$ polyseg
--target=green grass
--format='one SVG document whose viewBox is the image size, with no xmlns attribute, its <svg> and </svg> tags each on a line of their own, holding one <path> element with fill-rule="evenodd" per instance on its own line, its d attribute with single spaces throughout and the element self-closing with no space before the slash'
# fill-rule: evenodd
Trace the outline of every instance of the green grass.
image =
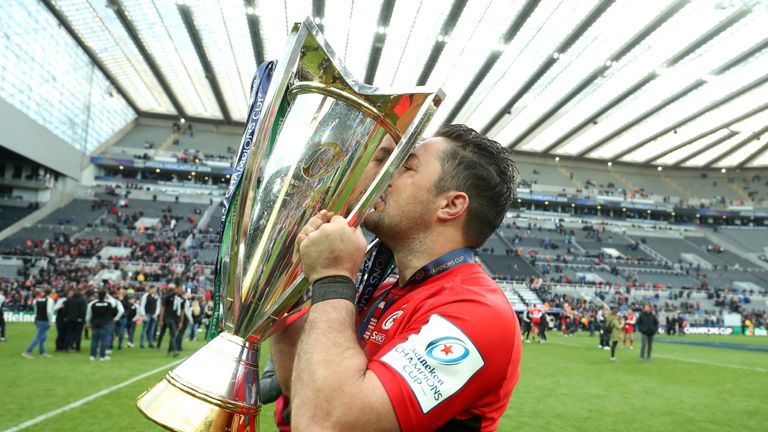
<svg viewBox="0 0 768 432">
<path fill-rule="evenodd" d="M 548 345 L 525 344 L 521 377 L 499 430 L 532 431 L 550 430 L 593 431 L 623 428 L 663 431 L 763 430 L 768 419 L 764 404 L 768 379 L 768 353 L 656 342 L 653 362 L 640 363 L 638 350 L 619 350 L 617 363 L 610 363 L 608 351 L 597 350 L 597 340 L 582 334 L 568 339 L 552 332 Z M 34 335 L 32 324 L 8 324 L 8 342 L 0 344 L 0 432 L 33 418 L 172 362 L 162 352 L 136 348 L 115 352 L 111 362 L 89 362 L 87 354 L 54 354 L 54 358 L 28 360 L 19 356 Z M 161 431 L 137 412 L 134 406 L 135 397 L 162 377 L 163 371 L 150 376 L 26 429 L 32 431 Z M 686 336 L 687 340 L 697 340 L 758 345 L 768 344 L 768 338 L 733 336 Z M 273 405 L 265 407 L 260 420 L 262 432 L 273 431 Z M 56 330 L 51 330 L 47 347 L 51 351 Z M 184 343 L 188 353 L 202 345 Z M 89 341 L 84 341 L 84 352 L 89 346 Z"/>
</svg>

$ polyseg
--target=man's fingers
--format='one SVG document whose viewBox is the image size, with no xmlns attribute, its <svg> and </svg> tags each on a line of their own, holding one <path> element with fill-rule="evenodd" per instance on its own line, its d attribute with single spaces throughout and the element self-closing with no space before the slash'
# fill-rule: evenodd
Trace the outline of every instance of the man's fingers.
<svg viewBox="0 0 768 432">
<path fill-rule="evenodd" d="M 330 223 L 338 225 L 345 225 L 349 226 L 347 221 L 344 217 L 337 215 L 335 215 L 330 218 Z"/>
</svg>

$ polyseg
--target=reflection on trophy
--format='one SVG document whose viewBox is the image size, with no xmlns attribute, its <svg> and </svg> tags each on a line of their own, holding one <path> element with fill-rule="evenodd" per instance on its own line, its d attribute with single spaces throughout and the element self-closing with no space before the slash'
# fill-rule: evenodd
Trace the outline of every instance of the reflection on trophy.
<svg viewBox="0 0 768 432">
<path fill-rule="evenodd" d="M 293 27 L 286 51 L 278 63 L 263 105 L 261 118 L 254 132 L 253 147 L 225 220 L 216 283 L 221 293 L 222 333 L 167 374 L 164 379 L 139 397 L 136 405 L 145 416 L 167 429 L 182 431 L 256 431 L 259 411 L 258 388 L 259 343 L 276 330 L 276 326 L 302 299 L 309 286 L 301 271 L 301 265 L 295 250 L 295 238 L 309 219 L 320 210 L 327 209 L 346 216 L 350 226 L 357 226 L 415 145 L 444 96 L 440 90 L 431 91 L 421 88 L 381 90 L 356 82 L 336 57 L 313 22 L 309 18 Z M 381 166 L 373 162 L 382 155 L 390 157 Z"/>
</svg>

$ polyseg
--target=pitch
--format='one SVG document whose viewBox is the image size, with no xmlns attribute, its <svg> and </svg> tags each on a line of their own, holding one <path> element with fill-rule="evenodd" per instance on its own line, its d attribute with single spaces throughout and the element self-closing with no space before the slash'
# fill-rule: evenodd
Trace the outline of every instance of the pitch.
<svg viewBox="0 0 768 432">
<path fill-rule="evenodd" d="M 551 430 L 592 431 L 625 429 L 657 431 L 689 431 L 762 430 L 768 418 L 763 405 L 768 379 L 768 338 L 735 336 L 705 336 L 661 337 L 656 340 L 652 362 L 639 362 L 639 347 L 619 349 L 617 363 L 610 363 L 608 351 L 597 350 L 598 340 L 583 333 L 567 338 L 552 332 L 546 345 L 524 344 L 521 378 L 499 427 L 501 431 L 534 431 Z M 180 360 L 166 357 L 164 352 L 136 347 L 115 352 L 109 362 L 89 362 L 87 354 L 54 354 L 54 358 L 26 360 L 20 354 L 33 337 L 34 327 L 30 324 L 9 323 L 7 342 L 0 344 L 0 408 L 0 430 L 51 431 L 162 431 L 142 416 L 133 406 L 136 396 L 163 376 L 163 367 Z M 262 432 L 275 432 L 272 405 L 265 407 L 260 420 Z M 734 349 L 701 345 L 670 343 L 668 340 L 739 344 L 753 349 Z M 185 356 L 203 344 L 185 342 Z M 48 417 L 23 429 L 16 427 L 42 416 Z M 46 347 L 53 350 L 52 331 Z M 265 343 L 261 360 L 269 354 Z M 89 341 L 84 341 L 83 352 L 90 348 Z M 71 404 L 91 397 L 76 407 Z"/>
</svg>

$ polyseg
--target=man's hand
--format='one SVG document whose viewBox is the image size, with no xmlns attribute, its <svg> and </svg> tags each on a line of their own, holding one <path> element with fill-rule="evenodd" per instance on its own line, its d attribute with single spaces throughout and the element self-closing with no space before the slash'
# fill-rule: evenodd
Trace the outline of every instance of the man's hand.
<svg viewBox="0 0 768 432">
<path fill-rule="evenodd" d="M 301 232 L 297 238 L 297 245 L 301 256 L 303 272 L 311 283 L 323 278 L 331 276 L 345 276 L 354 280 L 363 261 L 367 243 L 360 229 L 353 229 L 349 227 L 346 220 L 342 217 L 326 211 L 322 211 L 311 219 Z"/>
</svg>

